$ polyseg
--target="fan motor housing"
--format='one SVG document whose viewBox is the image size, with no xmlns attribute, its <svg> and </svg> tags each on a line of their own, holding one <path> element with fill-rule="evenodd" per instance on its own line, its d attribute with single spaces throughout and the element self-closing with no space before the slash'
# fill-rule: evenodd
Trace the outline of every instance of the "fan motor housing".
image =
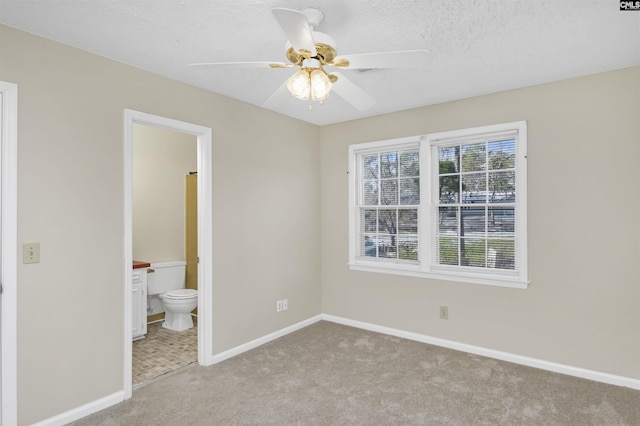
<svg viewBox="0 0 640 426">
<path fill-rule="evenodd" d="M 335 58 L 337 54 L 335 49 L 331 46 L 327 44 L 321 43 L 316 43 L 315 45 L 317 53 L 318 58 L 322 64 L 331 64 Z M 306 58 L 302 55 L 291 46 L 286 52 L 286 56 L 291 63 L 295 64 L 299 63 L 302 59 Z"/>
</svg>

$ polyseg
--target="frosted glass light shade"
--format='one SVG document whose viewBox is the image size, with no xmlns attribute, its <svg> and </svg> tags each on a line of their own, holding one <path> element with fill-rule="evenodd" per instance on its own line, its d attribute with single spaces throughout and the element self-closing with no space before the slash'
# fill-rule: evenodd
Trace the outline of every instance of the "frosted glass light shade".
<svg viewBox="0 0 640 426">
<path fill-rule="evenodd" d="M 287 88 L 294 97 L 305 100 L 309 100 L 309 98 L 315 101 L 323 100 L 327 98 L 332 87 L 332 84 L 327 75 L 321 68 L 303 68 L 294 74 L 287 82 Z"/>
<path fill-rule="evenodd" d="M 326 73 L 320 69 L 316 69 L 310 72 L 311 88 L 311 98 L 315 101 L 322 100 L 327 98 L 332 87 L 332 84 L 328 77 Z"/>
<path fill-rule="evenodd" d="M 309 100 L 310 88 L 310 77 L 309 73 L 307 69 L 302 69 L 297 72 L 291 77 L 289 79 L 287 83 L 287 87 L 290 92 L 294 97 L 305 100 Z"/>
</svg>

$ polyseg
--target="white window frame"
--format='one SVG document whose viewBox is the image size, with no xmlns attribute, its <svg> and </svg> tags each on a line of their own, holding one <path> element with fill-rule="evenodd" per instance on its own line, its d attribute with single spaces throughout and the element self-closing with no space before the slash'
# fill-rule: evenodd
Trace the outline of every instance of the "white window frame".
<svg viewBox="0 0 640 426">
<path fill-rule="evenodd" d="M 395 139 L 349 145 L 349 267 L 353 270 L 410 276 L 441 280 L 524 289 L 528 287 L 527 264 L 527 171 L 526 167 L 527 139 L 527 126 L 526 121 L 515 122 Z M 515 271 L 467 268 L 443 268 L 434 263 L 435 256 L 432 252 L 432 228 L 434 211 L 432 201 L 432 193 L 438 189 L 437 184 L 434 180 L 432 147 L 489 134 L 511 131 L 517 132 L 516 153 L 516 195 L 515 208 L 517 213 L 515 217 L 516 241 L 516 260 Z M 418 145 L 420 153 L 420 205 L 418 209 L 418 222 L 419 260 L 415 262 L 397 261 L 386 259 L 357 257 L 359 221 L 359 183 L 361 179 L 358 160 L 362 154 L 410 148 Z"/>
</svg>

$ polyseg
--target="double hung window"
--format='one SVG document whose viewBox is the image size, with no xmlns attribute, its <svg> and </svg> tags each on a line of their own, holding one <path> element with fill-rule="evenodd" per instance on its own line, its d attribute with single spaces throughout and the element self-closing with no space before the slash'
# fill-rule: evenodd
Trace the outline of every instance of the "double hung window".
<svg viewBox="0 0 640 426">
<path fill-rule="evenodd" d="M 350 145 L 350 266 L 355 269 L 523 288 L 527 285 L 526 246 L 526 122 L 518 122 L 393 140 Z"/>
</svg>

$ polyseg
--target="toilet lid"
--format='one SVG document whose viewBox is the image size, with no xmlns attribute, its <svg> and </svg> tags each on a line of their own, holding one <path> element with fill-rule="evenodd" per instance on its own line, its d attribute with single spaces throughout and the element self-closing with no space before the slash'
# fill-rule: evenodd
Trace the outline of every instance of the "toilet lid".
<svg viewBox="0 0 640 426">
<path fill-rule="evenodd" d="M 167 291 L 169 292 L 165 293 L 165 298 L 174 299 L 185 299 L 192 298 L 196 296 L 197 296 L 197 290 L 191 289 L 176 289 L 178 290 Z"/>
</svg>

